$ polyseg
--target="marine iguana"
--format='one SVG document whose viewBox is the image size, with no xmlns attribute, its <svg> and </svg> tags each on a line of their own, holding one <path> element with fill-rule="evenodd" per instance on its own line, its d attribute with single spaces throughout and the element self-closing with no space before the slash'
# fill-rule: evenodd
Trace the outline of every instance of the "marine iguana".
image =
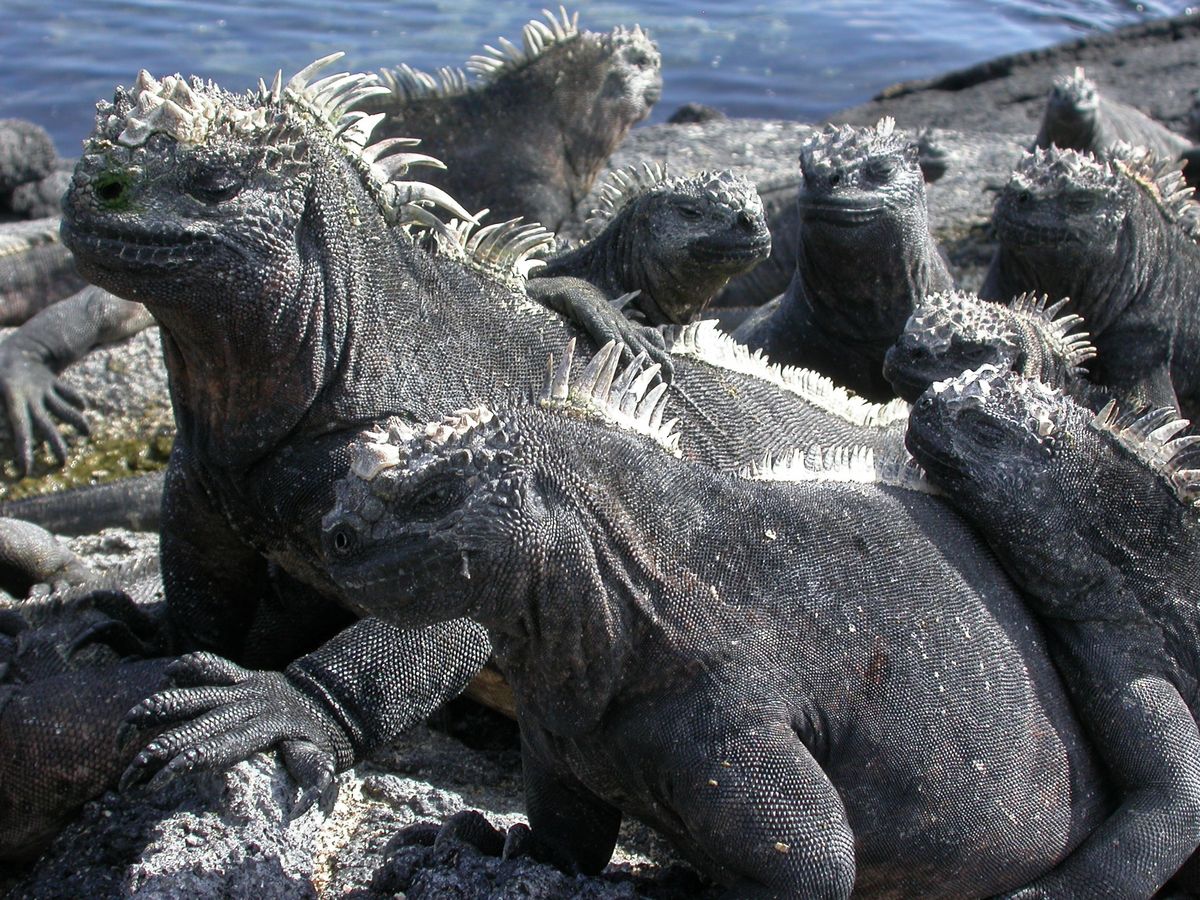
<svg viewBox="0 0 1200 900">
<path fill-rule="evenodd" d="M 113 784 L 137 748 L 120 746 L 115 739 L 128 708 L 166 685 L 169 641 L 163 616 L 157 558 L 148 558 L 99 575 L 47 533 L 23 523 L 0 519 L 0 548 L 21 547 L 25 582 L 49 575 L 61 584 L 54 592 L 0 607 L 0 862 L 22 861 L 36 856 L 85 803 Z"/>
<path fill-rule="evenodd" d="M 0 326 L 20 325 L 45 307 L 82 289 L 87 283 L 76 271 L 70 252 L 62 245 L 59 236 L 59 217 L 46 218 L 0 224 Z"/>
<path fill-rule="evenodd" d="M 1017 894 L 1023 897 L 1089 896 L 1099 884 L 1111 896 L 1150 897 L 1200 846 L 1200 738 L 1195 717 L 1200 707 L 1200 616 L 1194 583 L 1200 555 L 1196 437 L 1173 438 L 1188 425 L 1170 408 L 1117 415 L 1115 401 L 1096 414 L 1043 384 L 986 365 L 948 381 L 935 384 L 914 407 L 906 442 L 931 479 L 985 536 L 1051 634 L 1051 649 L 1095 747 L 1124 795 L 1119 809 L 1058 867 Z"/>
<path fill-rule="evenodd" d="M 746 271 L 768 257 L 772 242 L 758 195 L 751 181 L 729 172 L 703 172 L 696 175 L 669 177 L 665 166 L 647 164 L 613 172 L 600 190 L 600 204 L 588 219 L 585 241 L 579 246 L 553 255 L 531 274 L 534 278 L 569 275 L 591 282 L 612 298 L 638 290 L 631 303 L 650 325 L 685 324 L 697 319 L 714 295 L 734 276 Z"/>
<path fill-rule="evenodd" d="M 1136 108 L 1103 96 L 1093 81 L 1087 78 L 1082 67 L 1076 67 L 1071 75 L 1056 78 L 1052 87 L 1034 147 L 1070 149 L 1102 156 L 1121 143 L 1144 147 L 1161 159 L 1177 159 L 1194 145 L 1187 138 L 1172 131 Z"/>
<path fill-rule="evenodd" d="M 474 81 L 460 68 L 442 68 L 436 77 L 404 65 L 380 72 L 388 92 L 363 99 L 355 108 L 387 116 L 376 130 L 376 138 L 395 137 L 418 138 L 429 153 L 446 163 L 446 171 L 430 175 L 427 180 L 447 190 L 470 209 L 488 208 L 497 220 L 521 217 L 558 230 L 585 195 L 631 127 L 645 118 L 661 94 L 661 56 L 643 29 L 616 27 L 609 35 L 579 30 L 577 18 L 560 6 L 558 15 L 545 11 L 545 21 L 534 19 L 523 27 L 521 47 L 504 38 L 466 61 Z"/>
<path fill-rule="evenodd" d="M 798 200 L 801 222 L 798 234 L 796 271 L 787 292 L 739 325 L 733 335 L 778 363 L 811 367 L 870 400 L 883 400 L 895 395 L 882 373 L 884 354 L 899 336 L 917 301 L 928 293 L 953 288 L 952 280 L 928 228 L 925 192 L 914 143 L 895 131 L 893 119 L 884 118 L 873 128 L 825 126 L 803 145 L 799 161 L 805 184 Z"/>
<path fill-rule="evenodd" d="M 288 764 L 304 784 L 324 785 L 366 747 L 378 745 L 464 687 L 490 653 L 483 629 L 464 621 L 407 631 L 371 619 L 355 623 L 341 605 L 354 603 L 325 569 L 320 550 L 320 517 L 332 507 L 332 483 L 344 473 L 359 425 L 393 414 L 426 421 L 446 407 L 502 400 L 541 384 L 540 360 L 580 331 L 526 295 L 521 274 L 531 262 L 521 229 L 466 233 L 440 223 L 429 204 L 469 218 L 450 196 L 419 181 L 394 181 L 416 157 L 380 157 L 404 144 L 368 142 L 377 119 L 348 108 L 377 87 L 372 76 L 313 76 L 329 59 L 240 97 L 196 80 L 140 74 L 133 90 L 117 89 L 113 104 L 103 103 L 65 202 L 63 235 L 89 279 L 123 297 L 145 303 L 160 324 L 178 430 L 163 495 L 162 554 L 168 609 L 182 649 L 214 651 L 189 657 L 174 670 L 187 686 L 140 705 L 133 721 L 177 724 L 140 755 L 134 772 L 224 765 L 282 740 Z M 813 374 L 775 368 L 701 322 L 670 333 L 675 378 L 667 395 L 672 416 L 679 416 L 683 452 L 716 468 L 735 469 L 768 451 L 808 441 L 896 443 L 906 405 L 870 405 Z M 604 295 L 577 279 L 546 279 L 543 283 L 610 310 Z M 414 221 L 434 230 L 436 253 L 425 253 L 409 236 Z"/>
<path fill-rule="evenodd" d="M 984 298 L 1005 300 L 1028 290 L 1071 299 L 1064 310 L 1084 317 L 1098 354 L 1089 366 L 1092 379 L 1126 404 L 1176 405 L 1188 416 L 1200 411 L 1200 316 L 1190 298 L 1200 286 L 1200 249 L 1197 245 L 1198 207 L 1180 176 L 1177 164 L 1156 161 L 1148 152 L 1120 146 L 1103 160 L 1071 150 L 1038 149 L 1021 160 L 996 202 L 993 220 L 999 245 L 980 293 Z"/>
<path fill-rule="evenodd" d="M 51 138 L 45 129 L 35 123 L 20 119 L 0 119 L 0 208 L 8 205 L 8 195 L 18 187 L 47 177 L 55 170 L 58 160 L 57 152 Z"/>
<path fill-rule="evenodd" d="M 1073 314 L 1057 315 L 1068 302 L 1064 299 L 1051 304 L 1045 295 L 1023 294 L 1004 304 L 980 299 L 977 295 L 963 291 L 933 293 L 919 302 L 897 343 L 886 353 L 883 372 L 899 396 L 912 403 L 932 384 L 985 364 L 1008 369 L 1064 391 L 1083 404 L 1098 409 L 1111 399 L 1105 391 L 1089 381 L 1083 365 L 1096 356 L 1085 332 L 1078 331 L 1084 320 Z"/>
<path fill-rule="evenodd" d="M 867 454 L 814 454 L 763 467 L 755 481 L 683 460 L 655 375 L 638 360 L 618 374 L 612 345 L 596 356 L 570 389 L 570 345 L 539 401 L 496 412 L 482 405 L 413 429 L 399 422 L 365 435 L 323 526 L 329 568 L 365 612 L 413 627 L 468 615 L 486 625 L 497 657 L 517 696 L 532 851 L 569 871 L 597 872 L 610 857 L 622 812 L 638 816 L 664 832 L 691 861 L 743 898 L 869 895 L 984 896 L 1020 885 L 1053 864 L 1099 813 L 1087 765 L 1070 775 L 1056 764 L 1050 784 L 1028 776 L 1065 750 L 1074 769 L 1080 748 L 1058 744 L 1066 708 L 1022 601 L 963 521 L 907 477 L 903 464 L 877 463 Z"/>
</svg>

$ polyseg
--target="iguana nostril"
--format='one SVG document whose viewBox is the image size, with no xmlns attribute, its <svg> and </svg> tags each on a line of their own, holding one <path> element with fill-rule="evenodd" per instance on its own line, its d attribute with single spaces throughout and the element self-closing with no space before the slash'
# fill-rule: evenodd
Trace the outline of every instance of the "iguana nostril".
<svg viewBox="0 0 1200 900">
<path fill-rule="evenodd" d="M 97 197 L 102 204 L 111 208 L 120 206 L 127 200 L 126 193 L 129 186 L 130 178 L 128 174 L 123 172 L 114 172 L 105 174 L 97 178 L 94 190 Z"/>
</svg>

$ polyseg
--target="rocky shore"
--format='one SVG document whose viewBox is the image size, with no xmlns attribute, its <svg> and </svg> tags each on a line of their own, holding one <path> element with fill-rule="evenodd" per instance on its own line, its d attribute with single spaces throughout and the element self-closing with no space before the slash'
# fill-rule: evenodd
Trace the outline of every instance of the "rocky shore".
<svg viewBox="0 0 1200 900">
<path fill-rule="evenodd" d="M 93 800 L 37 863 L 0 870 L 0 886 L 16 897 L 129 896 L 162 898 L 229 897 L 452 897 L 603 898 L 716 896 L 646 828 L 627 822 L 613 863 L 601 878 L 574 878 L 526 860 L 499 861 L 457 844 L 432 845 L 416 834 L 408 846 L 392 842 L 398 829 L 466 809 L 482 809 L 496 825 L 519 821 L 522 807 L 519 759 L 513 724 L 462 701 L 380 754 L 339 777 L 336 801 L 294 816 L 295 787 L 273 755 L 259 755 L 227 772 L 181 778 L 160 792 L 141 787 Z M 833 122 L 871 124 L 888 114 L 903 128 L 935 127 L 934 139 L 949 161 L 946 175 L 929 188 L 930 222 L 962 287 L 977 288 L 991 253 L 988 224 L 995 191 L 1033 137 L 1052 78 L 1080 64 L 1114 98 L 1133 103 L 1182 132 L 1200 76 L 1200 15 L 1142 25 L 1044 50 L 1008 56 L 927 81 L 897 85 L 870 101 L 830 117 Z M 119 442 L 124 449 L 100 468 L 136 470 L 161 464 L 170 415 L 155 328 L 122 345 L 94 354 L 66 376 L 92 403 L 87 416 L 103 446 Z M 727 120 L 636 129 L 611 163 L 615 168 L 645 159 L 665 161 L 676 171 L 734 167 L 762 186 L 796 178 L 797 147 L 812 126 L 793 122 Z M 153 537 L 112 535 L 105 539 L 79 539 L 79 549 L 119 557 L 153 547 Z M 0 493 L 55 488 L 71 480 L 54 474 L 17 483 L 9 470 Z M 7 431 L 0 436 L 0 453 L 10 457 Z"/>
</svg>

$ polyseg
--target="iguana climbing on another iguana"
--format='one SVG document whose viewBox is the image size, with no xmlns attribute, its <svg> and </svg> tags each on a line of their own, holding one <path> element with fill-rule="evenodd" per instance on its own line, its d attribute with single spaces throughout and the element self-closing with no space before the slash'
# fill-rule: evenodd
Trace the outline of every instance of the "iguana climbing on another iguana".
<svg viewBox="0 0 1200 900">
<path fill-rule="evenodd" d="M 516 692 L 531 833 L 525 848 L 569 871 L 596 872 L 608 861 L 623 812 L 661 829 L 690 860 L 741 897 L 844 897 L 849 895 L 984 896 L 1015 887 L 1039 873 L 1082 835 L 1074 829 L 1097 812 L 1089 787 L 1047 819 L 1045 801 L 1069 786 L 1029 777 L 1047 752 L 1075 754 L 1037 724 L 1057 704 L 1045 690 L 1055 679 L 1019 597 L 966 526 L 898 462 L 876 464 L 869 453 L 799 453 L 744 479 L 683 460 L 661 386 L 640 359 L 620 373 L 610 345 L 573 381 L 568 349 L 538 401 L 496 411 L 480 406 L 414 428 L 391 422 L 364 436 L 323 527 L 329 569 L 365 611 L 414 627 L 468 615 L 486 625 L 499 663 Z M 1052 850 L 1044 838 L 1069 820 L 1065 843 Z M 1033 681 L 1012 678 L 1026 664 Z"/>
<path fill-rule="evenodd" d="M 1200 615 L 1195 582 L 1200 565 L 1200 526 L 1195 501 L 1199 494 L 1197 437 L 1175 438 L 1187 425 L 1172 408 L 1117 414 L 1114 402 L 1097 414 L 1051 388 L 987 365 L 932 387 L 914 407 L 906 443 L 929 477 L 985 536 L 1050 633 L 1052 652 L 1097 750 L 1124 796 L 1120 808 L 1064 861 L 1017 897 L 1090 896 L 1099 884 L 1108 896 L 1148 897 L 1158 889 L 1200 846 L 1200 738 L 1195 717 L 1200 709 Z"/>
<path fill-rule="evenodd" d="M 885 117 L 873 128 L 827 126 L 810 137 L 801 150 L 800 166 L 804 182 L 798 201 L 801 218 L 795 273 L 787 292 L 744 321 L 733 333 L 738 340 L 764 352 L 773 362 L 812 368 L 866 398 L 880 402 L 895 395 L 882 373 L 884 354 L 897 339 L 917 302 L 929 293 L 953 288 L 952 280 L 928 227 L 924 182 L 917 161 L 917 145 L 894 129 L 894 121 Z"/>
<path fill-rule="evenodd" d="M 1021 160 L 996 202 L 993 221 L 999 245 L 980 293 L 984 298 L 1006 300 L 1026 291 L 1071 298 L 1063 310 L 1083 316 L 1098 354 L 1088 365 L 1091 378 L 1125 404 L 1177 405 L 1188 417 L 1200 411 L 1200 309 L 1191 299 L 1200 288 L 1199 206 L 1193 201 L 1175 163 L 1161 163 L 1145 152 L 1125 146 L 1102 160 L 1072 150 L 1038 149 Z"/>
<path fill-rule="evenodd" d="M 332 483 L 344 474 L 360 426 L 394 414 L 421 421 L 468 402 L 499 403 L 541 384 L 541 362 L 580 331 L 525 293 L 529 233 L 515 226 L 464 233 L 438 221 L 431 206 L 467 220 L 467 211 L 442 191 L 403 175 L 420 157 L 386 158 L 404 144 L 369 142 L 375 120 L 349 108 L 378 87 L 370 75 L 314 77 L 333 58 L 239 96 L 197 79 L 140 77 L 102 105 L 65 202 L 63 235 L 89 279 L 121 296 L 145 303 L 160 324 L 178 430 L 164 489 L 162 555 L 168 610 L 181 650 L 213 651 L 189 657 L 177 670 L 192 685 L 139 706 L 136 722 L 172 726 L 141 754 L 133 773 L 223 766 L 281 741 L 288 764 L 305 785 L 323 786 L 367 748 L 379 745 L 462 689 L 491 652 L 482 629 L 464 621 L 407 631 L 370 619 L 351 624 L 355 598 L 327 573 L 321 553 L 320 518 L 333 506 Z M 683 452 L 717 469 L 736 469 L 765 453 L 809 441 L 896 444 L 905 405 L 873 406 L 811 374 L 772 367 L 701 322 L 670 334 L 675 376 L 667 395 L 671 415 L 679 418 Z M 575 304 L 612 311 L 602 294 L 579 280 L 549 279 L 529 283 L 573 297 Z M 434 234 L 432 254 L 416 246 L 409 230 Z"/>
<path fill-rule="evenodd" d="M 387 115 L 375 132 L 376 139 L 397 137 L 421 139 L 423 149 L 446 164 L 446 171 L 428 175 L 428 180 L 451 193 L 470 210 L 489 208 L 494 221 L 521 217 L 558 230 L 585 195 L 631 127 L 645 118 L 661 94 L 661 58 L 655 45 L 641 28 L 616 28 L 609 35 L 579 30 L 578 19 L 560 7 L 558 16 L 545 11 L 545 21 L 534 19 L 524 26 L 520 47 L 501 37 L 499 50 L 489 46 L 466 63 L 474 81 L 461 69 L 442 68 L 436 77 L 404 65 L 380 72 L 388 91 L 361 100 L 354 108 Z"/>
<path fill-rule="evenodd" d="M 1096 356 L 1086 333 L 1078 330 L 1084 323 L 1078 315 L 1059 314 L 1068 301 L 1062 299 L 1052 304 L 1045 295 L 1022 294 L 1006 304 L 984 300 L 966 291 L 933 293 L 919 302 L 898 341 L 885 355 L 884 374 L 899 395 L 911 404 L 934 382 L 948 379 L 984 364 L 991 364 L 1060 389 L 1084 405 L 1099 409 L 1112 398 L 1101 388 L 1089 381 L 1083 365 Z"/>
<path fill-rule="evenodd" d="M 580 246 L 557 253 L 531 274 L 534 278 L 569 275 L 585 279 L 613 298 L 636 290 L 640 293 L 629 302 L 650 325 L 685 324 L 698 318 L 716 293 L 733 277 L 763 261 L 771 251 L 771 238 L 755 186 L 743 177 L 727 172 L 703 172 L 695 175 L 670 177 L 664 166 L 645 164 L 614 172 L 600 190 L 600 204 L 588 219 L 585 240 Z"/>
</svg>

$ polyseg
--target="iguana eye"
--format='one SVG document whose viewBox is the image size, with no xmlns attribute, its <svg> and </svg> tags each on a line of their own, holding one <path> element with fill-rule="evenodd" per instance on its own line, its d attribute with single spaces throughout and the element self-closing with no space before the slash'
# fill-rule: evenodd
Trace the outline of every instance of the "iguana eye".
<svg viewBox="0 0 1200 900">
<path fill-rule="evenodd" d="M 244 183 L 243 178 L 234 170 L 222 167 L 201 167 L 192 173 L 186 189 L 190 195 L 207 204 L 214 204 L 226 201 L 240 193 Z"/>
<path fill-rule="evenodd" d="M 457 506 L 465 494 L 465 484 L 457 479 L 439 479 L 432 482 L 419 492 L 412 500 L 412 508 L 415 515 L 424 519 L 436 518 Z"/>
<path fill-rule="evenodd" d="M 869 178 L 876 181 L 885 182 L 891 180 L 897 169 L 897 164 L 895 160 L 889 157 L 872 157 L 866 161 L 863 167 L 864 174 Z"/>
<path fill-rule="evenodd" d="M 681 217 L 687 220 L 694 221 L 702 218 L 703 214 L 700 209 L 690 204 L 678 204 L 676 208 Z"/>
</svg>

